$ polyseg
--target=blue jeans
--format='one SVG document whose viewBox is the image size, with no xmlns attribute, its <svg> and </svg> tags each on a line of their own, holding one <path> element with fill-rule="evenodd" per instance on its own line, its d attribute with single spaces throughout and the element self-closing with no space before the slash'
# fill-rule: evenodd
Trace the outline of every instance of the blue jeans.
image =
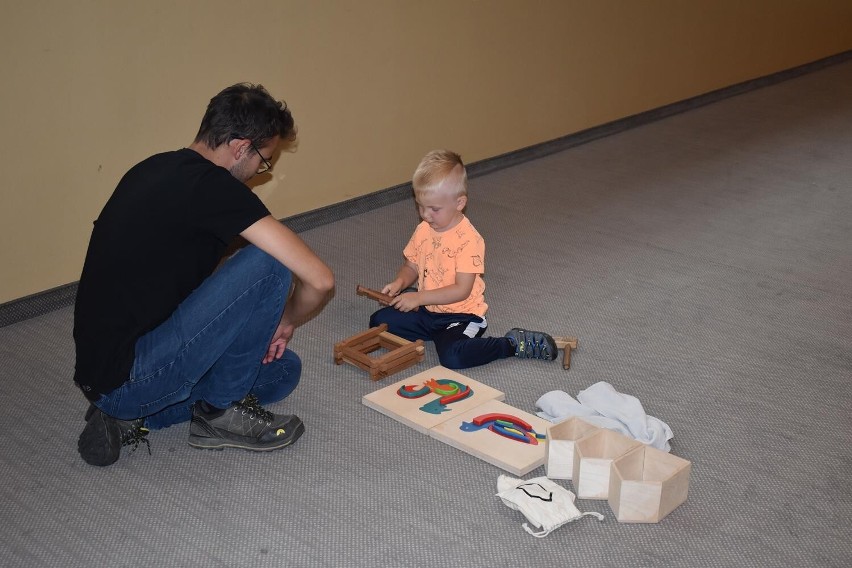
<svg viewBox="0 0 852 568">
<path fill-rule="evenodd" d="M 266 364 L 262 361 L 283 312 L 291 282 L 290 270 L 257 247 L 247 246 L 229 259 L 182 302 L 167 320 L 137 340 L 134 361 L 129 378 L 123 385 L 103 396 L 95 404 L 106 414 L 126 421 L 144 417 L 148 429 L 159 429 L 190 419 L 192 405 L 200 399 L 217 408 L 225 408 L 252 392 L 262 405 L 281 400 L 294 390 L 300 379 L 301 361 L 289 348 L 279 360 Z"/>
<path fill-rule="evenodd" d="M 392 307 L 388 306 L 373 313 L 370 318 L 369 327 L 375 327 L 383 323 L 388 325 L 388 332 L 412 341 L 419 339 L 426 341 L 434 341 L 439 360 L 443 366 L 452 369 L 463 369 L 482 365 L 498 359 L 514 356 L 515 348 L 507 338 L 482 337 L 488 325 L 485 318 L 470 314 L 453 314 L 433 313 L 422 307 L 409 312 L 402 312 Z"/>
</svg>

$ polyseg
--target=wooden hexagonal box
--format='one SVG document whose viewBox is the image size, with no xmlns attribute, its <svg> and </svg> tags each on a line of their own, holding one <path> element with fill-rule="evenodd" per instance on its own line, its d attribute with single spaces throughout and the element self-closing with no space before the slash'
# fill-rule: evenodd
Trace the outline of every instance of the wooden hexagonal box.
<svg viewBox="0 0 852 568">
<path fill-rule="evenodd" d="M 599 428 L 577 417 L 571 417 L 548 428 L 545 449 L 546 463 L 546 476 L 552 479 L 572 479 L 573 475 L 574 447 L 577 441 L 599 430 Z"/>
<path fill-rule="evenodd" d="M 683 459 L 652 447 L 643 445 L 614 460 L 611 465 L 608 500 L 610 507 L 619 522 L 638 523 L 657 523 L 687 499 L 691 464 L 688 460 Z"/>
<path fill-rule="evenodd" d="M 613 460 L 636 448 L 643 446 L 642 443 L 614 431 L 605 429 L 600 429 L 576 442 L 574 450 L 573 483 L 578 498 L 585 499 L 608 499 L 610 484 L 610 471 Z"/>
</svg>

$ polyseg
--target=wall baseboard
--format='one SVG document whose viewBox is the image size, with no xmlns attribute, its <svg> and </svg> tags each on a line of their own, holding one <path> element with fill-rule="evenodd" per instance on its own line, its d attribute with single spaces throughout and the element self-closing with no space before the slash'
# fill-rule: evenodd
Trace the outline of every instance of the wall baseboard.
<svg viewBox="0 0 852 568">
<path fill-rule="evenodd" d="M 0 304 L 0 327 L 4 327 L 21 321 L 42 315 L 72 305 L 76 297 L 77 283 L 74 282 L 8 302 Z"/>
<path fill-rule="evenodd" d="M 533 160 L 627 130 L 748 92 L 795 78 L 837 64 L 852 60 L 852 49 L 826 58 L 703 94 L 562 137 L 466 165 L 469 177 L 477 177 Z M 405 183 L 283 219 L 284 223 L 294 231 L 301 232 L 410 198 L 412 189 L 411 183 Z M 0 304 L 0 328 L 72 305 L 76 297 L 77 283 L 75 282 Z"/>
</svg>

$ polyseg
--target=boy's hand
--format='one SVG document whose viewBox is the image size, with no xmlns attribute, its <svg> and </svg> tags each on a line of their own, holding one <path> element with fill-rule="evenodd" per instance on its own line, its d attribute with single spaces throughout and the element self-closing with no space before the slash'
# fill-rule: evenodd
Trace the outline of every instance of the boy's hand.
<svg viewBox="0 0 852 568">
<path fill-rule="evenodd" d="M 397 296 L 402 288 L 402 284 L 397 280 L 389 283 L 384 286 L 381 291 L 383 293 L 392 296 Z"/>
<path fill-rule="evenodd" d="M 396 296 L 393 300 L 390 305 L 401 312 L 409 312 L 415 310 L 420 307 L 421 304 L 418 292 L 409 292 Z"/>
</svg>

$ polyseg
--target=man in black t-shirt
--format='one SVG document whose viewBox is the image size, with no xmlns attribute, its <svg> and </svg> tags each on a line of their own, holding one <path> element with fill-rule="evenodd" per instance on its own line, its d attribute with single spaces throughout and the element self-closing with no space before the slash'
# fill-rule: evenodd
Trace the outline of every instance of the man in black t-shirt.
<svg viewBox="0 0 852 568">
<path fill-rule="evenodd" d="M 150 157 L 127 171 L 95 222 L 80 281 L 75 307 L 74 332 L 77 359 L 74 380 L 91 403 L 77 447 L 86 463 L 105 467 L 118 459 L 123 445 L 138 445 L 151 430 L 190 420 L 189 444 L 195 447 L 217 449 L 235 447 L 258 451 L 275 450 L 294 443 L 305 430 L 301 420 L 293 415 L 275 415 L 262 406 L 285 398 L 299 383 L 301 360 L 287 347 L 295 328 L 317 314 L 331 295 L 335 281 L 332 272 L 297 235 L 276 220 L 245 184 L 252 176 L 271 170 L 273 155 L 281 142 L 294 140 L 296 131 L 291 112 L 259 85 L 237 84 L 212 98 L 191 147 Z M 219 266 L 222 256 L 238 235 L 251 243 Z"/>
</svg>

